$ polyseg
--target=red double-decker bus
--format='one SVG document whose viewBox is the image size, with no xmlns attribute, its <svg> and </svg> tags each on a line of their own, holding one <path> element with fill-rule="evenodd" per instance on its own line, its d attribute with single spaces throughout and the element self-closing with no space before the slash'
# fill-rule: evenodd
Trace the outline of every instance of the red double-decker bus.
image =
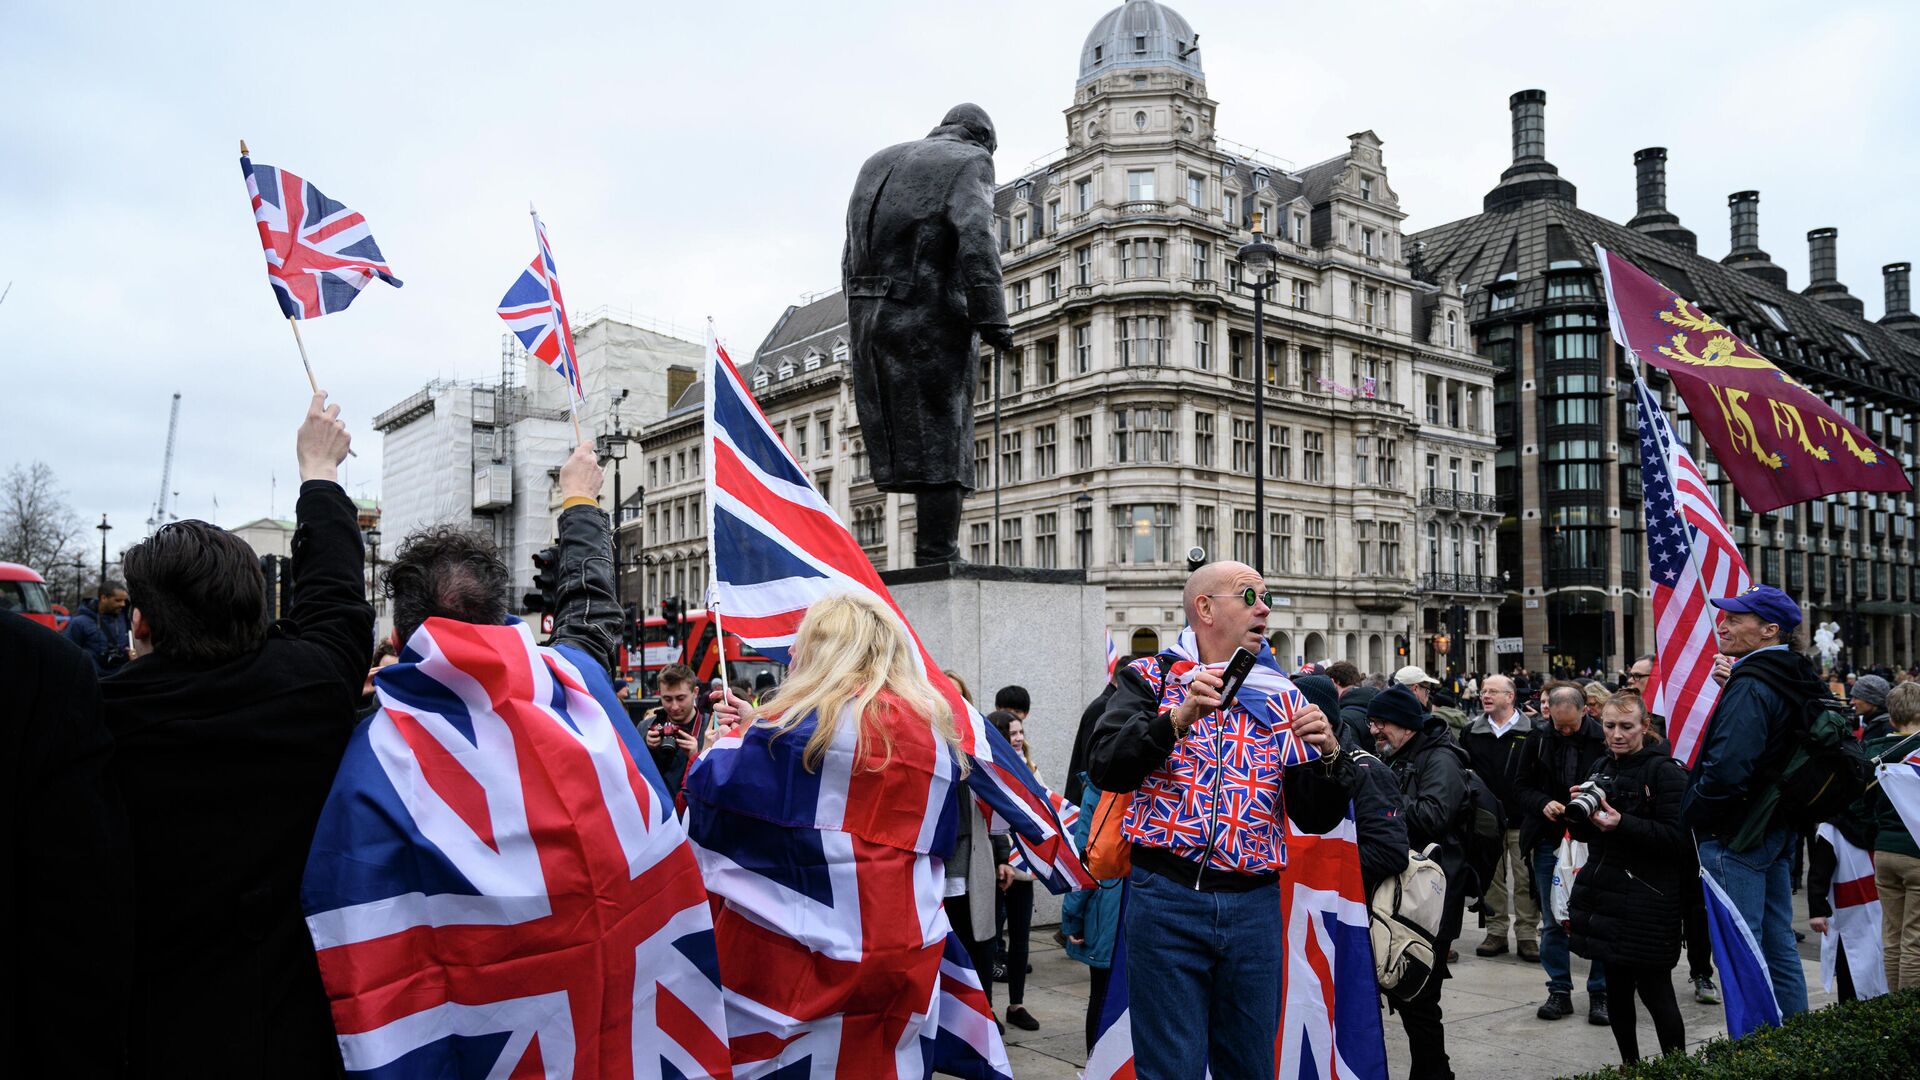
<svg viewBox="0 0 1920 1080">
<path fill-rule="evenodd" d="M 658 673 L 669 664 L 684 663 L 694 671 L 703 687 L 719 676 L 722 651 L 717 645 L 715 622 L 708 611 L 698 610 L 687 613 L 678 623 L 679 639 L 670 642 L 666 620 L 660 616 L 648 617 L 641 625 L 642 655 L 637 658 L 628 653 L 625 662 L 631 675 L 637 675 L 643 688 L 638 695 L 651 696 L 655 691 Z M 781 678 L 785 670 L 783 665 L 758 653 L 736 635 L 724 634 L 724 656 L 727 677 L 736 682 L 745 682 L 750 688 L 762 672 Z"/>
<path fill-rule="evenodd" d="M 50 603 L 47 589 L 41 575 L 26 565 L 0 561 L 0 609 L 10 610 L 54 630 L 64 629 L 66 610 Z"/>
</svg>

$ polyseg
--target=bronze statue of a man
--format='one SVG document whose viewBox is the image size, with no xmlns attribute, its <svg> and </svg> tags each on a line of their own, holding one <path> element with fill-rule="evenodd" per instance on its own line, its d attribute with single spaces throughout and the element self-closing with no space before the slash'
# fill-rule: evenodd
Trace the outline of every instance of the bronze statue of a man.
<svg viewBox="0 0 1920 1080">
<path fill-rule="evenodd" d="M 914 493 L 917 510 L 915 558 L 919 566 L 959 561 L 957 539 L 962 498 L 975 487 L 973 399 L 979 376 L 978 337 L 1003 350 L 1012 345 L 1005 307 L 993 208 L 995 132 L 987 113 L 974 104 L 955 106 L 926 138 L 881 149 L 862 166 L 848 209 L 843 284 L 849 313 L 851 366 L 856 405 L 874 481 L 882 491 Z"/>
</svg>

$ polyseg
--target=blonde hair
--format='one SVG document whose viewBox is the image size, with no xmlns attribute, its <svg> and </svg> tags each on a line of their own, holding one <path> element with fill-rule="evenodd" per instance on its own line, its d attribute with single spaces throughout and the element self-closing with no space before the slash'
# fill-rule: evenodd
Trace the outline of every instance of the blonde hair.
<svg viewBox="0 0 1920 1080">
<path fill-rule="evenodd" d="M 969 704 L 973 704 L 974 700 L 967 683 L 958 673 L 950 669 L 943 669 L 943 673 L 954 685 L 964 700 Z"/>
<path fill-rule="evenodd" d="M 897 696 L 917 716 L 924 717 L 937 737 L 956 749 L 959 744 L 951 708 L 916 666 L 913 643 L 894 612 L 869 595 L 846 593 L 815 601 L 798 627 L 792 653 L 795 663 L 787 679 L 764 705 L 762 722 L 782 732 L 791 730 L 810 714 L 818 717 L 802 756 L 807 769 L 817 772 L 850 704 L 856 720 L 856 759 L 866 760 L 870 739 L 877 736 L 886 750 L 877 771 L 892 759 L 892 735 L 874 716 L 876 701 L 883 691 Z M 967 759 L 959 757 L 963 774 Z"/>
<path fill-rule="evenodd" d="M 1897 728 L 1903 731 L 1920 724 L 1920 683 L 1909 681 L 1894 687 L 1887 697 L 1887 705 L 1891 720 Z"/>
</svg>

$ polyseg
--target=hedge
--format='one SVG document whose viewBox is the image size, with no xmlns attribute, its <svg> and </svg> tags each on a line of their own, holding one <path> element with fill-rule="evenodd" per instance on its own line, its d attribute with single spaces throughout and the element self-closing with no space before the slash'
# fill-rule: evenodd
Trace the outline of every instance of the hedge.
<svg viewBox="0 0 1920 1080">
<path fill-rule="evenodd" d="M 1920 988 L 1910 988 L 1869 1000 L 1840 1003 L 1788 1019 L 1782 1028 L 1765 1028 L 1733 1041 L 1723 1037 L 1709 1041 L 1693 1056 L 1649 1057 L 1634 1065 L 1591 1072 L 1575 1080 L 1617 1080 L 1624 1076 L 1640 1080 L 1782 1080 L 1805 1077 L 1866 1078 L 1885 1080 L 1920 1077 Z"/>
</svg>

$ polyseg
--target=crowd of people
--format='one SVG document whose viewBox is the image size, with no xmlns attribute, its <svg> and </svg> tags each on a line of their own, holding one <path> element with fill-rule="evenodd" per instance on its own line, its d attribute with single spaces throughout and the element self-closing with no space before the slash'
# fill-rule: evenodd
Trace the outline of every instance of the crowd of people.
<svg viewBox="0 0 1920 1080">
<path fill-rule="evenodd" d="M 1810 702 L 1844 692 L 1868 755 L 1906 753 L 1920 733 L 1920 684 L 1908 672 L 1862 673 L 1834 682 L 1789 645 L 1801 612 L 1769 585 L 1719 602 L 1720 693 L 1692 769 L 1676 760 L 1645 694 L 1659 658 L 1637 657 L 1615 688 L 1597 678 L 1536 681 L 1526 672 L 1435 678 L 1417 666 L 1369 676 L 1343 661 L 1283 674 L 1264 638 L 1272 596 L 1253 567 L 1222 561 L 1195 570 L 1182 596 L 1188 626 L 1165 652 L 1128 661 L 1081 716 L 1059 800 L 1078 809 L 1077 846 L 1108 827 L 1128 845 L 1124 876 L 1066 897 L 1058 939 L 1091 973 L 1085 1036 L 1091 1050 L 1117 947 L 1127 949 L 1136 1076 L 1270 1077 L 1286 948 L 1278 892 L 1287 825 L 1327 833 L 1350 811 L 1367 895 L 1430 862 L 1445 874 L 1430 972 L 1382 990 L 1407 1032 L 1414 1080 L 1452 1076 L 1441 1004 L 1471 903 L 1485 930 L 1475 954 L 1541 965 L 1543 1022 L 1574 1015 L 1571 955 L 1587 957 L 1587 1020 L 1611 1027 L 1623 1062 L 1639 1058 L 1637 1004 L 1648 1011 L 1661 1053 L 1686 1045 L 1673 976 L 1684 947 L 1695 1000 L 1718 1000 L 1698 876 L 1710 875 L 1755 933 L 1784 1016 L 1807 1009 L 1791 901 L 1803 863 L 1813 933 L 1828 933 L 1836 841 L 1813 838 L 1772 802 Z M 16 995 L 8 1032 L 27 1060 L 69 1075 L 333 1077 L 341 1068 L 330 1013 L 298 895 L 308 845 L 354 723 L 380 707 L 377 674 L 430 618 L 493 627 L 510 621 L 510 575 L 487 539 L 456 528 L 429 528 L 406 539 L 381 580 L 396 625 L 377 653 L 353 505 L 335 479 L 349 442 L 335 410 L 317 394 L 296 441 L 302 478 L 287 615 L 269 623 L 257 560 L 236 536 L 201 522 L 170 523 L 124 556 L 125 584 L 108 581 L 60 637 L 0 612 L 0 664 L 19 701 L 11 860 L 26 887 L 10 891 L 34 993 Z M 879 773 L 909 748 L 957 746 L 954 711 L 909 658 L 911 642 L 887 608 L 867 596 L 818 601 L 797 631 L 789 680 L 777 687 L 708 686 L 679 664 L 658 673 L 658 704 L 635 725 L 653 767 L 696 834 L 727 828 L 726 782 L 697 767 L 716 740 L 764 728 L 807 736 L 768 744 L 809 772 L 839 746 Z M 877 840 L 914 880 L 931 883 L 989 998 L 1006 982 L 1005 1024 L 1039 1028 L 1024 999 L 1035 880 L 998 822 L 957 783 L 950 854 Z M 619 631 L 598 462 L 584 446 L 559 471 L 560 595 L 553 640 L 610 698 Z M 1920 846 L 1884 795 L 1870 791 L 1830 821 L 1844 841 L 1871 854 L 1882 907 L 1886 984 L 1920 986 Z M 997 690 L 988 720 L 1030 767 L 1031 695 L 1015 684 Z M 721 959 L 752 947 L 752 921 L 715 908 Z M 1238 697 L 1222 667 L 1242 648 L 1259 656 Z M 1283 724 L 1272 703 L 1290 687 L 1305 701 Z M 863 841 L 897 824 L 846 825 Z"/>
</svg>

